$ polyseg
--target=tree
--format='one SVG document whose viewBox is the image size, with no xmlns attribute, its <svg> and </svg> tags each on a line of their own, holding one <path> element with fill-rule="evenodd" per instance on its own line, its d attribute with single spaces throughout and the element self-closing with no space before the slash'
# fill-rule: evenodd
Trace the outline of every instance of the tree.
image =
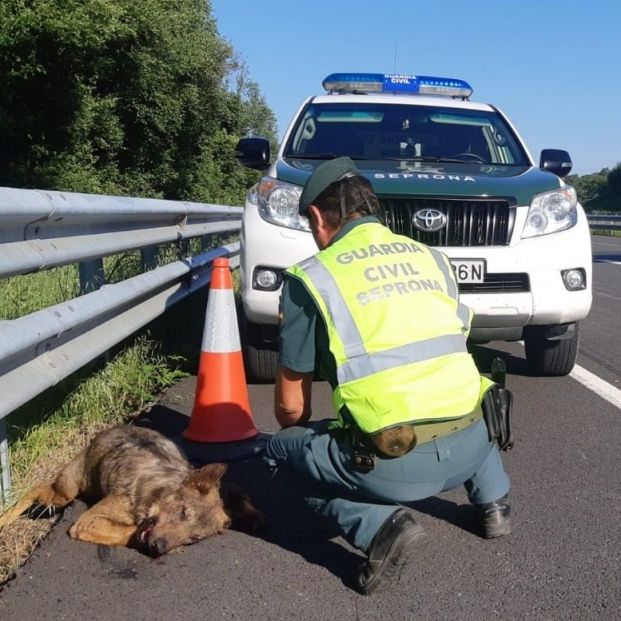
<svg viewBox="0 0 621 621">
<path fill-rule="evenodd" d="M 600 204 L 607 197 L 607 179 L 608 169 L 604 168 L 599 172 L 581 176 L 575 175 L 568 176 L 567 181 L 576 188 L 578 198 L 587 211 L 598 209 Z"/>
<path fill-rule="evenodd" d="M 1 0 L 0 15 L 0 185 L 204 200 L 224 200 L 238 202 L 256 174 L 241 168 L 232 157 L 234 143 L 245 133 L 259 130 L 272 139 L 276 135 L 275 118 L 228 43 L 219 36 L 209 2 L 204 0 L 71 0 Z"/>
<path fill-rule="evenodd" d="M 608 174 L 607 180 L 608 186 L 609 196 L 621 202 L 621 163 L 619 163 L 614 167 L 612 168 Z"/>
</svg>

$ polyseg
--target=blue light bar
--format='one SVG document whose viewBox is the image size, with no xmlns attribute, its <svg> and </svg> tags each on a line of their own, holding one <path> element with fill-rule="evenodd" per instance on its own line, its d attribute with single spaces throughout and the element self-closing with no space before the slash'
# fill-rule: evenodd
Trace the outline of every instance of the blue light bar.
<svg viewBox="0 0 621 621">
<path fill-rule="evenodd" d="M 468 83 L 461 79 L 427 76 L 417 76 L 402 74 L 343 73 L 333 73 L 326 77 L 322 83 L 325 90 L 330 93 L 389 93 L 413 95 L 421 95 L 442 96 L 467 99 L 472 95 L 473 89 Z"/>
</svg>

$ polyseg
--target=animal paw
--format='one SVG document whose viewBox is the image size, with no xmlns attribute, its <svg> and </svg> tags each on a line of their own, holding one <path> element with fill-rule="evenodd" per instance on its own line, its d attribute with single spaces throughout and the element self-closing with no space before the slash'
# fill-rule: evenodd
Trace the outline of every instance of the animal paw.
<svg viewBox="0 0 621 621">
<path fill-rule="evenodd" d="M 69 536 L 73 539 L 75 539 L 79 540 L 80 538 L 80 531 L 81 531 L 79 522 L 75 522 L 70 528 L 68 532 Z"/>
</svg>

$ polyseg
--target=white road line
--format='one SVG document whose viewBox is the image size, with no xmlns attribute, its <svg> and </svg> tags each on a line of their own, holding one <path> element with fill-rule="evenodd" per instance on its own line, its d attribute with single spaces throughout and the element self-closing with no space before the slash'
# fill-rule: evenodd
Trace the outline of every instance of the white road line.
<svg viewBox="0 0 621 621">
<path fill-rule="evenodd" d="M 576 364 L 570 374 L 570 376 L 621 410 L 621 390 L 620 390 L 594 374 Z"/>
<path fill-rule="evenodd" d="M 621 261 L 615 261 L 611 260 L 601 259 L 596 258 L 595 260 L 594 258 L 594 263 L 599 263 L 612 264 L 621 265 Z"/>
</svg>

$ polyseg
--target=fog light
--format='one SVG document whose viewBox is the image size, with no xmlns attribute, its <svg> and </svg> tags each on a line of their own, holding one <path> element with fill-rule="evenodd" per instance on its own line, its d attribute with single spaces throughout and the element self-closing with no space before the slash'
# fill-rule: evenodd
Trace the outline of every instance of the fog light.
<svg viewBox="0 0 621 621">
<path fill-rule="evenodd" d="M 585 271 L 581 268 L 575 268 L 561 271 L 562 276 L 565 287 L 571 291 L 586 289 L 586 278 Z"/>
<path fill-rule="evenodd" d="M 254 288 L 259 290 L 272 291 L 276 290 L 280 285 L 281 277 L 279 272 L 273 269 L 267 268 L 256 268 L 254 274 Z"/>
</svg>

